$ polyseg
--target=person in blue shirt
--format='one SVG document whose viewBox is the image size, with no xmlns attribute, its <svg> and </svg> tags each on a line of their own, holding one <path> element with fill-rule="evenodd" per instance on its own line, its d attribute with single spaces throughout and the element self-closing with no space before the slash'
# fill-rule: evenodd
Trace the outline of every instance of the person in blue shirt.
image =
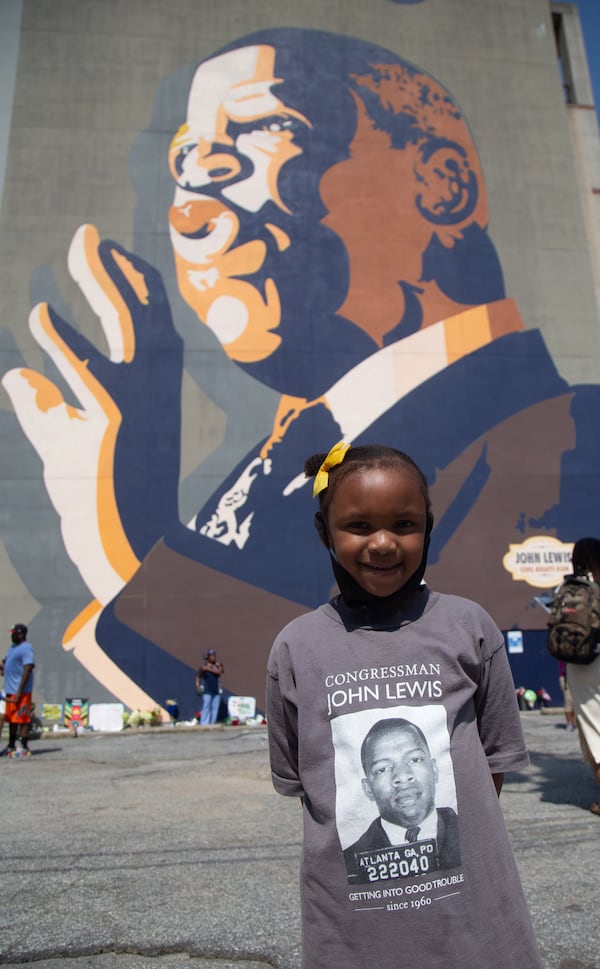
<svg viewBox="0 0 600 969">
<path fill-rule="evenodd" d="M 18 623 L 11 628 L 12 645 L 4 661 L 4 671 L 6 702 L 5 718 L 9 725 L 9 742 L 5 752 L 8 757 L 30 757 L 31 753 L 28 746 L 28 738 L 31 720 L 33 683 L 34 679 L 35 657 L 33 648 L 27 640 L 27 628 L 24 624 Z M 17 747 L 17 739 L 20 739 L 20 748 Z"/>
</svg>

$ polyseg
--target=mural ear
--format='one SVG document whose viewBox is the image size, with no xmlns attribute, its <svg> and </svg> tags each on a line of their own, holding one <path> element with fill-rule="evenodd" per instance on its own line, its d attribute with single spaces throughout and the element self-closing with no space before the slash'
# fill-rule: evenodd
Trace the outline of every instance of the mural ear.
<svg viewBox="0 0 600 969">
<path fill-rule="evenodd" d="M 329 550 L 330 544 L 327 528 L 324 517 L 321 512 L 317 512 L 314 517 L 314 524 L 322 544 Z"/>
<path fill-rule="evenodd" d="M 428 222 L 441 226 L 455 225 L 467 219 L 473 212 L 477 204 L 479 193 L 478 179 L 470 164 L 467 151 L 454 141 L 434 144 L 425 144 L 420 150 L 420 158 L 415 167 L 417 185 L 416 204 L 419 211 Z"/>
</svg>

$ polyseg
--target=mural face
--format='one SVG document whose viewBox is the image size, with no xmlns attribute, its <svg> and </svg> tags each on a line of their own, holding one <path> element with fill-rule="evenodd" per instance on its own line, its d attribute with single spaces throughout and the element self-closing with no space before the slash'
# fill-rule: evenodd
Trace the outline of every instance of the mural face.
<svg viewBox="0 0 600 969">
<path fill-rule="evenodd" d="M 281 301 L 277 284 L 269 270 L 271 248 L 281 253 L 294 248 L 289 233 L 280 224 L 281 214 L 292 215 L 280 196 L 280 182 L 285 164 L 302 153 L 303 136 L 310 127 L 310 121 L 276 96 L 275 49 L 264 45 L 231 51 L 201 65 L 195 75 L 190 93 L 187 120 L 172 141 L 169 165 L 177 186 L 170 215 L 171 235 L 181 292 L 202 321 L 216 333 L 229 357 L 240 362 L 266 359 L 280 346 Z M 274 223 L 264 219 L 273 210 Z"/>
<path fill-rule="evenodd" d="M 506 553 L 538 535 L 562 545 L 590 529 L 580 517 L 597 513 L 596 388 L 571 389 L 560 379 L 537 331 L 525 332 L 516 305 L 505 294 L 501 268 L 489 233 L 485 181 L 469 127 L 454 99 L 437 80 L 389 51 L 342 35 L 282 28 L 239 39 L 199 64 L 193 73 L 186 109 L 163 164 L 173 182 L 169 213 L 156 213 L 156 237 L 167 215 L 176 287 L 200 327 L 209 327 L 235 365 L 282 396 L 274 422 L 190 520 L 182 521 L 178 505 L 184 344 L 159 270 L 87 224 L 76 230 L 67 265 L 103 329 L 108 351 L 93 345 L 47 303 L 31 312 L 30 331 L 71 392 L 70 398 L 49 377 L 19 366 L 2 379 L 24 432 L 42 461 L 46 490 L 61 522 L 62 539 L 90 594 L 90 602 L 65 631 L 63 646 L 127 706 L 148 708 L 177 695 L 183 715 L 195 708 L 194 671 L 204 647 L 215 646 L 228 672 L 228 689 L 262 698 L 265 662 L 274 635 L 286 621 L 327 599 L 334 580 L 310 523 L 315 509 L 301 469 L 307 456 L 340 440 L 391 444 L 411 454 L 429 478 L 436 517 L 426 578 L 432 586 L 480 600 L 503 628 L 543 625 L 530 607 L 534 590 L 502 565 Z"/>
</svg>

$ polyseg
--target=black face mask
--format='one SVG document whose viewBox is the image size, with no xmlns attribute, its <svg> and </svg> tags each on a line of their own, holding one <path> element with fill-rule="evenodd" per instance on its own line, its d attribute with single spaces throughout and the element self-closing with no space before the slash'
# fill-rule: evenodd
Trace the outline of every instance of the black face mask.
<svg viewBox="0 0 600 969">
<path fill-rule="evenodd" d="M 421 590 L 421 583 L 425 572 L 433 522 L 433 515 L 427 515 L 423 553 L 421 561 L 416 571 L 404 585 L 390 596 L 380 597 L 367 592 L 336 559 L 328 544 L 328 536 L 322 515 L 318 512 L 315 516 L 315 525 L 321 539 L 328 547 L 334 576 L 345 604 L 352 609 L 362 609 L 375 619 L 384 619 L 394 613 L 407 608 L 410 603 L 416 599 Z"/>
</svg>

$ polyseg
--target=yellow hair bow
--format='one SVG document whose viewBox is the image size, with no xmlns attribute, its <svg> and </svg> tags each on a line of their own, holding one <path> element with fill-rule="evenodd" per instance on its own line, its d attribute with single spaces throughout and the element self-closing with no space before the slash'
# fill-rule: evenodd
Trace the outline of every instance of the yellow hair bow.
<svg viewBox="0 0 600 969">
<path fill-rule="evenodd" d="M 315 497 L 322 491 L 328 487 L 329 477 L 329 471 L 334 467 L 342 462 L 346 453 L 351 445 L 341 441 L 333 446 L 322 463 L 315 477 L 313 488 L 313 497 Z"/>
</svg>

